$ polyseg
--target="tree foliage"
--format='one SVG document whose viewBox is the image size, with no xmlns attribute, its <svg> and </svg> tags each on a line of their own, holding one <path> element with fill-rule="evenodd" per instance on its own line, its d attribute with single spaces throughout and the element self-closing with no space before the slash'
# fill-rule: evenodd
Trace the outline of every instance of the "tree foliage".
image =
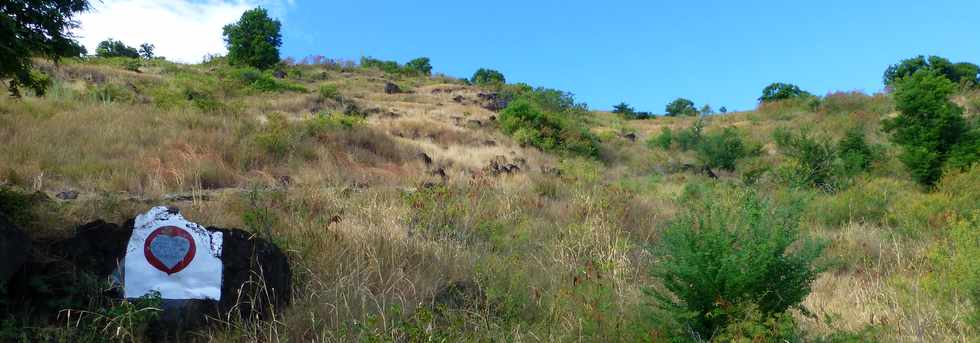
<svg viewBox="0 0 980 343">
<path fill-rule="evenodd" d="M 927 57 L 920 55 L 915 57 L 903 60 L 896 64 L 889 66 L 884 73 L 883 78 L 884 85 L 892 86 L 901 79 L 911 76 L 920 70 L 924 70 L 933 72 L 943 76 L 954 83 L 969 82 L 975 85 L 980 82 L 980 68 L 976 64 L 964 62 L 954 63 L 945 58 L 937 56 L 931 56 Z"/>
<path fill-rule="evenodd" d="M 891 140 L 904 148 L 900 158 L 916 181 L 924 185 L 933 185 L 940 179 L 944 165 L 951 156 L 962 166 L 967 166 L 976 161 L 969 156 L 976 156 L 976 152 L 970 152 L 963 147 L 971 147 L 976 145 L 967 123 L 963 117 L 963 109 L 948 99 L 957 90 L 952 81 L 932 70 L 924 69 L 916 72 L 895 82 L 894 96 L 896 109 L 901 113 L 896 117 L 883 121 L 883 129 L 891 135 Z"/>
<path fill-rule="evenodd" d="M 405 64 L 404 69 L 411 73 L 428 76 L 431 75 L 432 67 L 430 63 L 430 59 L 426 57 L 421 57 L 412 60 Z"/>
<path fill-rule="evenodd" d="M 758 100 L 761 102 L 770 102 L 795 98 L 810 96 L 809 93 L 802 90 L 796 85 L 785 83 L 777 82 L 769 85 L 763 89 L 763 93 Z"/>
<path fill-rule="evenodd" d="M 615 105 L 612 112 L 620 115 L 627 119 L 637 119 L 639 116 L 635 109 L 624 102 Z"/>
<path fill-rule="evenodd" d="M 233 65 L 239 65 L 250 66 L 261 69 L 268 69 L 280 61 L 279 51 L 282 41 L 280 32 L 281 24 L 278 20 L 270 18 L 266 9 L 260 7 L 244 12 L 238 22 L 226 25 L 223 29 L 223 35 L 228 51 L 228 61 Z"/>
<path fill-rule="evenodd" d="M 139 51 L 139 55 L 143 58 L 149 60 L 149 59 L 153 59 L 155 57 L 154 53 L 155 47 L 155 45 L 148 43 L 144 43 L 140 45 Z"/>
<path fill-rule="evenodd" d="M 109 38 L 99 43 L 96 49 L 96 56 L 107 58 L 114 57 L 138 58 L 141 56 L 139 50 L 133 47 L 127 45 L 121 41 L 116 40 Z"/>
<path fill-rule="evenodd" d="M 506 80 L 503 74 L 498 71 L 492 69 L 480 68 L 472 75 L 471 81 L 473 84 L 480 85 L 505 84 Z"/>
<path fill-rule="evenodd" d="M 677 98 L 666 106 L 666 111 L 668 116 L 677 116 L 681 115 L 688 116 L 694 116 L 698 115 L 698 111 L 695 106 L 693 101 L 683 98 Z"/>
<path fill-rule="evenodd" d="M 23 86 L 33 89 L 37 95 L 43 95 L 47 84 L 44 77 L 38 73 L 32 71 L 31 57 L 42 56 L 57 61 L 60 57 L 79 56 L 83 48 L 72 38 L 70 30 L 79 27 L 73 16 L 88 9 L 90 4 L 85 0 L 5 0 L 0 3 L 0 79 L 10 78 L 8 89 L 13 96 L 19 96 L 18 87 Z"/>
</svg>

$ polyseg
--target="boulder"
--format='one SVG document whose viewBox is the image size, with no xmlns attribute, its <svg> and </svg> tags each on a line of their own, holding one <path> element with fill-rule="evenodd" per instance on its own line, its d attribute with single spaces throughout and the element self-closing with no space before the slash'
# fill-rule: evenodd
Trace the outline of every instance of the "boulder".
<svg viewBox="0 0 980 343">
<path fill-rule="evenodd" d="M 63 200 L 73 200 L 77 199 L 79 193 L 78 191 L 70 190 L 65 190 L 67 191 L 60 192 L 56 194 L 56 198 Z"/>
<path fill-rule="evenodd" d="M 385 94 L 396 94 L 401 92 L 401 90 L 399 86 L 398 85 L 391 82 L 386 82 L 384 89 Z"/>
</svg>

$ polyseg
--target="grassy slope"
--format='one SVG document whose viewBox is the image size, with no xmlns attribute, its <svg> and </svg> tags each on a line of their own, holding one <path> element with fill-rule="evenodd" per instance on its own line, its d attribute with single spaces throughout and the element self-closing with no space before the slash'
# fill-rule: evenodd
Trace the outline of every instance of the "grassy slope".
<svg viewBox="0 0 980 343">
<path fill-rule="evenodd" d="M 507 341 L 638 340 L 655 335 L 643 289 L 657 284 L 646 273 L 655 258 L 647 250 L 665 223 L 683 210 L 676 199 L 689 184 L 742 184 L 742 170 L 784 162 L 771 140 L 775 128 L 809 127 L 837 140 L 850 126 L 863 123 L 872 143 L 883 144 L 886 157 L 844 191 L 834 194 L 790 189 L 765 175 L 756 187 L 773 198 L 802 197 L 809 199 L 805 219 L 809 233 L 832 240 L 827 259 L 833 267 L 818 280 L 805 304 L 818 318 L 800 317 L 803 328 L 814 337 L 875 327 L 881 340 L 966 341 L 977 334 L 965 323 L 971 309 L 943 280 L 958 275 L 946 269 L 943 254 L 951 240 L 947 232 L 976 214 L 980 200 L 980 169 L 947 177 L 936 192 L 924 192 L 910 181 L 878 127 L 880 119 L 891 114 L 890 98 L 849 94 L 833 95 L 815 112 L 800 104 L 771 104 L 754 111 L 707 118 L 707 131 L 734 126 L 748 139 L 763 146 L 763 155 L 743 161 L 735 173 L 722 173 L 719 182 L 678 170 L 684 164 L 697 162 L 692 153 L 660 150 L 643 143 L 664 127 L 689 128 L 693 117 L 629 121 L 598 111 L 588 124 L 602 139 L 602 161 L 563 159 L 519 146 L 493 128 L 489 112 L 474 104 L 479 90 L 447 79 L 391 77 L 372 70 L 304 66 L 287 79 L 309 92 L 258 92 L 236 81 L 222 64 L 186 66 L 154 61 L 139 73 L 126 71 L 111 60 L 44 65 L 57 79 L 48 98 L 0 99 L 0 183 L 53 194 L 66 189 L 80 190 L 81 199 L 47 209 L 49 218 L 31 225 L 34 235 L 66 235 L 72 226 L 98 217 L 119 222 L 149 207 L 145 202 L 176 204 L 193 220 L 212 225 L 271 229 L 270 235 L 290 251 L 297 275 L 296 304 L 273 323 L 232 324 L 204 334 L 222 341 L 242 335 L 298 341 L 446 336 L 450 339 L 494 339 Z M 490 303 L 468 300 L 473 307 L 442 312 L 424 311 L 447 283 L 471 280 L 482 287 Z M 369 115 L 364 123 L 351 128 L 317 122 L 311 108 L 328 113 L 342 111 L 350 102 Z M 494 177 L 481 169 L 498 157 L 527 160 L 519 174 Z M 167 194 L 210 194 L 210 200 L 172 202 Z M 322 84 L 336 85 L 343 99 L 323 99 L 317 91 Z M 449 183 L 429 189 L 415 189 L 424 182 L 439 182 L 433 170 L 444 169 Z M 412 92 L 390 95 L 382 92 L 387 79 Z M 976 114 L 976 93 L 959 97 Z M 562 169 L 561 178 L 538 172 L 548 166 Z M 429 167 L 417 157 L 421 151 L 433 158 Z M 634 143 L 620 137 L 634 131 L 640 138 Z"/>
</svg>

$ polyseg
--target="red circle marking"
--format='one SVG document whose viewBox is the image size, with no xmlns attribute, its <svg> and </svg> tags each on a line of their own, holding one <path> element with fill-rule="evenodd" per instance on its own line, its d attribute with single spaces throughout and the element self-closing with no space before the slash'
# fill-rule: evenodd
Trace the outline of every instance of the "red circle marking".
<svg viewBox="0 0 980 343">
<path fill-rule="evenodd" d="M 168 226 L 158 228 L 152 232 L 147 237 L 144 244 L 144 254 L 149 264 L 158 269 L 168 274 L 173 274 L 182 270 L 188 266 L 193 259 L 196 253 L 196 245 L 192 236 L 186 231 L 180 228 L 172 226 Z M 186 239 L 189 243 L 188 251 L 181 261 L 180 261 L 171 268 L 167 266 L 154 255 L 150 248 L 152 242 L 160 235 L 172 237 L 178 237 Z"/>
</svg>

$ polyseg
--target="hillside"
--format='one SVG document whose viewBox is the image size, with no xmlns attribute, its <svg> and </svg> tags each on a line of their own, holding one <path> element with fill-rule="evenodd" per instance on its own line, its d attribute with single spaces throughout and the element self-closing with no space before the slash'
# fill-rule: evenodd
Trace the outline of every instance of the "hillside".
<svg viewBox="0 0 980 343">
<path fill-rule="evenodd" d="M 53 78 L 47 96 L 0 97 L 0 179 L 7 210 L 38 241 L 71 235 L 76 226 L 98 219 L 121 223 L 157 204 L 178 206 L 187 218 L 210 225 L 242 228 L 276 242 L 288 252 L 294 275 L 293 303 L 272 321 L 233 320 L 197 332 L 197 340 L 230 341 L 664 341 L 678 332 L 648 291 L 664 289 L 663 280 L 651 271 L 669 260 L 660 248 L 666 233 L 687 222 L 692 229 L 730 220 L 748 223 L 752 207 L 799 229 L 799 234 L 825 246 L 811 291 L 789 317 L 766 318 L 718 298 L 745 325 L 726 327 L 728 337 L 752 337 L 753 330 L 785 331 L 802 341 L 976 341 L 980 284 L 978 229 L 980 225 L 980 166 L 948 171 L 933 190 L 915 183 L 898 158 L 899 149 L 880 128 L 882 119 L 897 116 L 892 95 L 843 92 L 807 100 L 788 100 L 762 104 L 756 110 L 723 115 L 626 119 L 618 114 L 578 108 L 568 94 L 559 95 L 558 143 L 543 145 L 547 133 L 511 132 L 501 119 L 503 97 L 514 93 L 551 99 L 547 89 L 512 90 L 513 85 L 478 86 L 450 77 L 395 74 L 350 63 L 295 64 L 284 68 L 282 75 L 229 66 L 220 58 L 196 66 L 151 59 L 136 67 L 123 58 L 68 59 L 57 65 L 38 59 L 34 64 Z M 58 321 L 44 324 L 14 317 L 4 319 L 0 337 L 7 339 L 25 332 L 50 338 L 140 331 L 139 323 L 112 322 L 79 329 Z M 800 172 L 808 153 L 826 142 L 839 146 L 855 129 L 870 148 L 859 169 L 843 158 L 826 174 Z M 972 123 L 980 116 L 980 91 L 960 90 L 954 98 Z M 594 155 L 565 146 L 593 140 L 597 146 Z M 683 221 L 717 210 L 718 218 Z M 789 250 L 806 250 L 801 242 Z"/>
</svg>

